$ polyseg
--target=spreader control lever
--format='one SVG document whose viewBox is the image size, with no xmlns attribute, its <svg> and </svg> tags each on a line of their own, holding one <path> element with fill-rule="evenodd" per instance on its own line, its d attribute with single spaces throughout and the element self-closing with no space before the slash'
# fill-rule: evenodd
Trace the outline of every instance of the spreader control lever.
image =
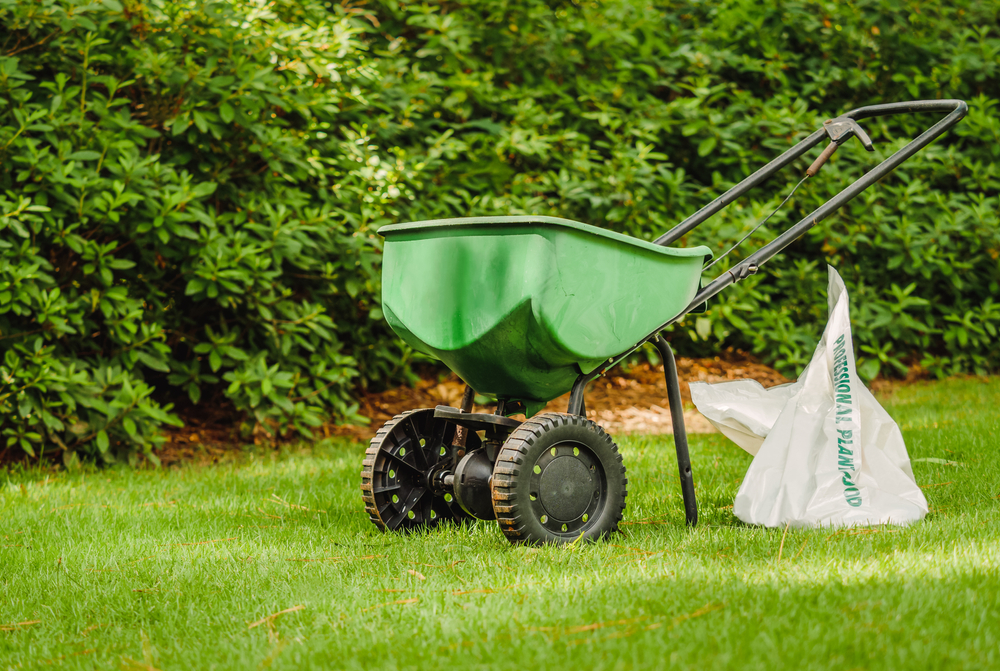
<svg viewBox="0 0 1000 671">
<path fill-rule="evenodd" d="M 847 117 L 838 117 L 834 119 L 829 119 L 824 122 L 824 129 L 830 138 L 831 142 L 807 170 L 806 174 L 810 177 L 814 176 L 836 150 L 838 146 L 853 136 L 857 137 L 867 151 L 874 151 L 873 143 L 868 135 L 855 120 Z"/>
<path fill-rule="evenodd" d="M 841 144 L 851 137 L 856 135 L 867 151 L 874 151 L 873 143 L 870 138 L 855 120 L 847 117 L 838 117 L 824 122 L 824 128 L 832 141 Z"/>
</svg>

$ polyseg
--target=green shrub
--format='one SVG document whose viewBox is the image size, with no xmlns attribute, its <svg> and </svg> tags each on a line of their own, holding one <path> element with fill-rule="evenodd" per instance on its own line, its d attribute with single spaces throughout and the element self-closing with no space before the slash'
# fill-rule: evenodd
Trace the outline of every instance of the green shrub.
<svg viewBox="0 0 1000 671">
<path fill-rule="evenodd" d="M 709 354 L 728 344 L 753 351 L 788 373 L 807 361 L 825 318 L 825 260 L 839 268 L 851 290 L 862 375 L 895 374 L 918 362 L 937 375 L 997 370 L 1000 279 L 998 216 L 998 10 L 987 2 L 961 7 L 917 0 L 904 7 L 890 0 L 676 3 L 481 0 L 475 3 L 138 0 L 0 0 L 0 362 L 0 446 L 111 459 L 152 451 L 163 423 L 176 423 L 174 404 L 224 404 L 246 417 L 245 430 L 306 432 L 330 415 L 353 418 L 352 388 L 407 376 L 415 356 L 385 328 L 379 308 L 379 239 L 373 233 L 382 223 L 434 217 L 527 213 L 560 215 L 652 239 L 836 113 L 865 104 L 916 98 L 959 97 L 971 102 L 971 115 L 957 128 L 811 232 L 756 276 L 724 292 L 705 314 L 684 320 L 670 336 L 682 354 Z M 733 257 L 737 259 L 805 215 L 933 120 L 918 116 L 866 122 L 879 152 L 848 145 Z M 723 251 L 781 201 L 807 165 L 805 160 L 685 238 Z"/>
<path fill-rule="evenodd" d="M 264 431 L 309 430 L 330 414 L 353 416 L 351 393 L 362 361 L 370 377 L 387 375 L 393 355 L 377 345 L 382 322 L 377 308 L 378 246 L 371 229 L 397 217 L 393 204 L 407 193 L 395 185 L 405 160 L 376 146 L 364 127 L 368 105 L 357 83 L 372 81 L 354 18 L 331 16 L 318 4 L 205 2 L 85 3 L 50 0 L 34 3 L 3 2 L 0 18 L 8 32 L 0 63 L 0 301 L 0 345 L 4 348 L 0 387 L 0 427 L 7 446 L 17 444 L 31 455 L 48 446 L 110 459 L 149 450 L 161 440 L 156 433 L 163 422 L 178 423 L 170 405 L 184 394 L 191 403 L 229 403 Z"/>
</svg>

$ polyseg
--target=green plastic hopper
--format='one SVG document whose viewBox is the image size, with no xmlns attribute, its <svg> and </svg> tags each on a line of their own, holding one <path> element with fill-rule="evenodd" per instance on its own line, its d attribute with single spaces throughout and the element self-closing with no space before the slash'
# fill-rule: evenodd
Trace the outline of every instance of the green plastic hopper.
<svg viewBox="0 0 1000 671">
<path fill-rule="evenodd" d="M 534 216 L 510 216 L 437 220 L 390 225 L 378 230 L 385 238 L 383 268 L 383 312 L 392 329 L 413 348 L 440 359 L 479 393 L 524 403 L 529 417 L 551 400 L 570 390 L 578 374 L 588 373 L 632 347 L 661 324 L 682 313 L 697 293 L 703 262 L 711 253 L 707 246 L 684 249 L 668 248 L 566 219 Z"/>
</svg>

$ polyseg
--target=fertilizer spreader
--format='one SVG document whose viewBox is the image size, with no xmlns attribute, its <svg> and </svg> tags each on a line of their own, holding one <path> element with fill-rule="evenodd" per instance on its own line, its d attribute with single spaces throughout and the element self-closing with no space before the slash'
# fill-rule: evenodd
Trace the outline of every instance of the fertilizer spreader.
<svg viewBox="0 0 1000 671">
<path fill-rule="evenodd" d="M 383 311 L 390 326 L 410 347 L 440 359 L 467 384 L 461 406 L 409 410 L 388 421 L 374 436 L 364 458 L 361 487 L 367 512 L 381 530 L 410 530 L 466 518 L 496 519 L 511 542 L 556 543 L 599 538 L 618 528 L 625 506 L 628 480 L 621 455 L 611 437 L 585 414 L 585 388 L 592 381 L 646 343 L 654 345 L 663 361 L 687 524 L 697 523 L 697 508 L 674 356 L 661 332 L 730 285 L 755 274 L 765 262 L 959 121 L 968 112 L 965 102 L 955 100 L 909 102 L 862 107 L 825 122 L 822 127 L 651 243 L 571 220 L 540 216 L 479 217 L 416 222 L 384 226 Z M 872 117 L 919 112 L 948 113 L 945 117 L 789 229 L 702 287 L 701 278 L 711 252 L 708 247 L 673 248 L 669 245 L 823 141 L 830 142 L 809 168 L 803 181 L 815 175 L 840 144 L 856 136 L 869 151 L 874 147 L 857 121 Z M 475 393 L 496 398 L 495 413 L 472 413 Z M 571 394 L 566 413 L 538 412 L 568 390 Z"/>
</svg>

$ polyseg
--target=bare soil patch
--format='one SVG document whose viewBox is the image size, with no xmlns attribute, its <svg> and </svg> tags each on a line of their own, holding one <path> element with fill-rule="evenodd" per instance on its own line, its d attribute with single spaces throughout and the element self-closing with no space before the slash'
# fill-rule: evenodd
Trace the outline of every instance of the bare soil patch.
<svg viewBox="0 0 1000 671">
<path fill-rule="evenodd" d="M 613 434 L 634 433 L 655 434 L 672 432 L 672 428 L 662 365 L 653 367 L 647 363 L 626 369 L 616 367 L 592 383 L 588 390 L 586 401 L 588 416 Z M 367 441 L 384 422 L 405 410 L 443 405 L 459 406 L 465 384 L 453 374 L 442 380 L 426 378 L 413 388 L 401 387 L 378 393 L 363 393 L 358 400 L 361 406 L 360 414 L 372 420 L 369 426 L 327 426 L 328 435 L 339 435 Z M 678 358 L 677 362 L 683 400 L 690 405 L 689 381 L 716 382 L 748 378 L 755 379 L 766 387 L 789 382 L 787 378 L 743 352 L 728 350 L 717 357 L 700 359 Z M 685 423 L 689 433 L 714 432 L 714 427 L 692 407 L 685 411 Z M 568 406 L 567 394 L 546 405 L 546 411 L 565 412 Z M 477 406 L 477 412 L 492 412 L 490 406 Z"/>
</svg>

